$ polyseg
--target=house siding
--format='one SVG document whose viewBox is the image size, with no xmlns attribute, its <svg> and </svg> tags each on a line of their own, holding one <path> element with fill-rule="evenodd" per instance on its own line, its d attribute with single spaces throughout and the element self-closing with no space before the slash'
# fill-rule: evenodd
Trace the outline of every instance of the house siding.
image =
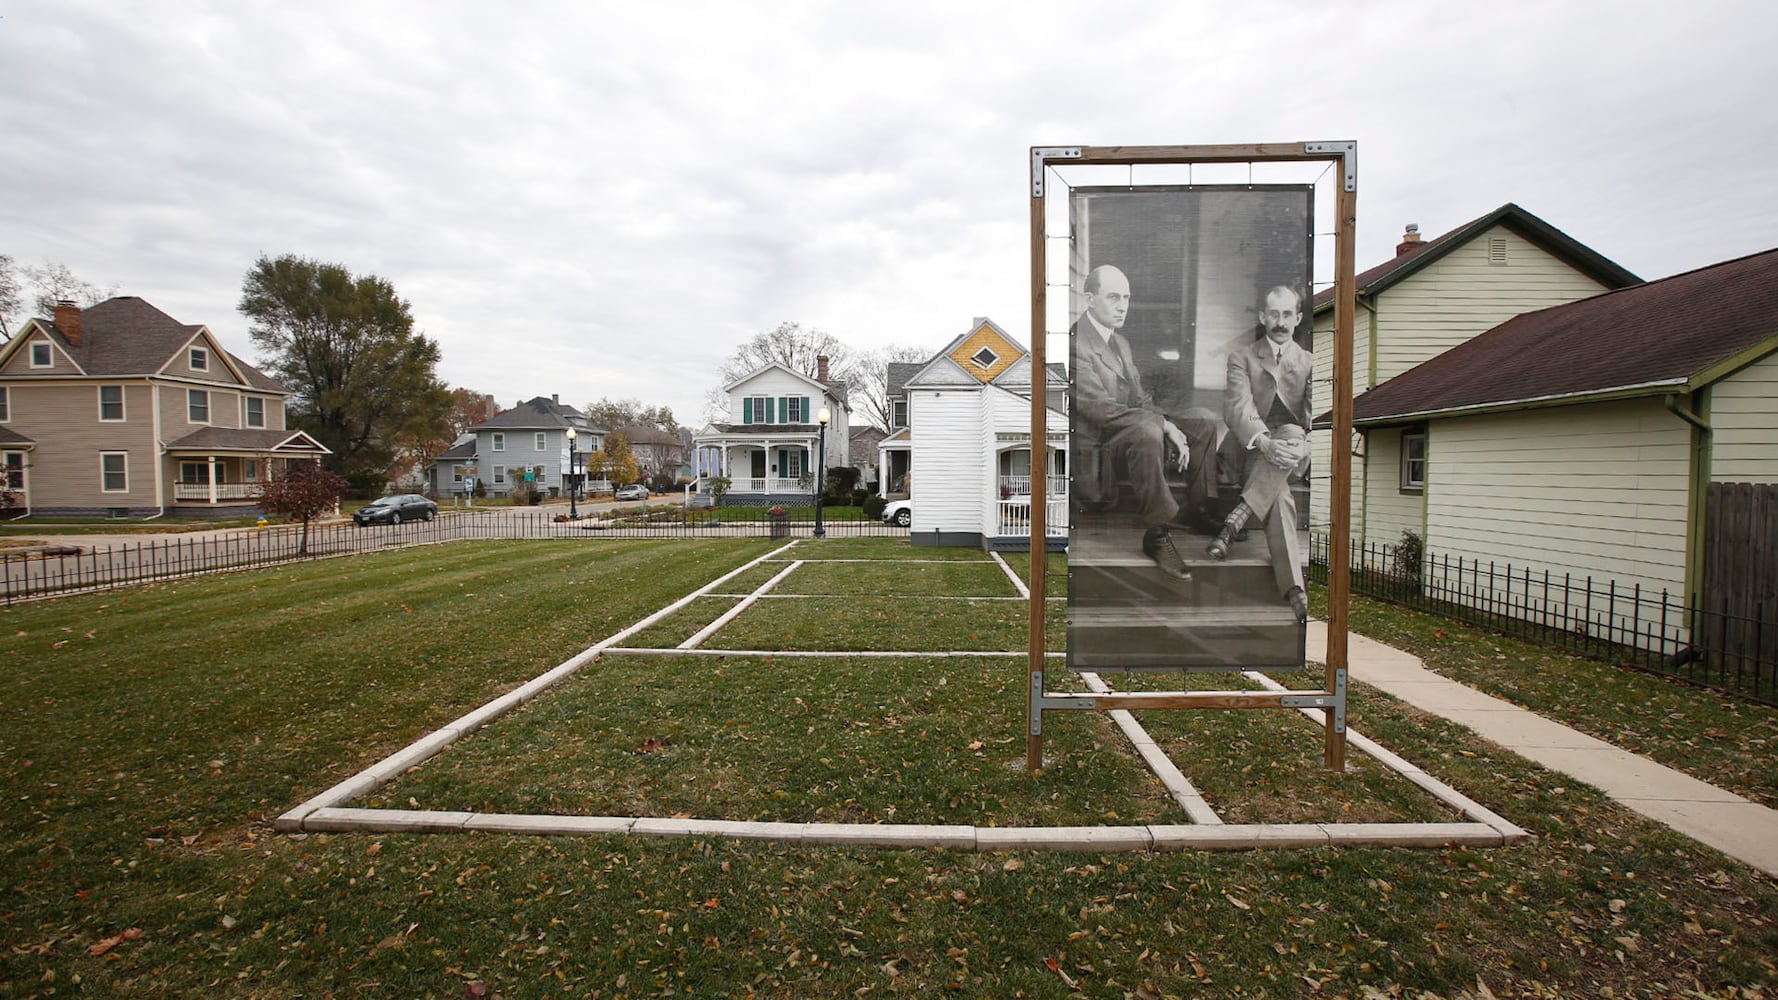
<svg viewBox="0 0 1778 1000">
<path fill-rule="evenodd" d="M 913 531 L 917 536 L 938 533 L 980 533 L 984 514 L 983 486 L 977 485 L 983 482 L 982 455 L 992 455 L 992 431 L 981 412 L 982 392 L 917 389 L 909 391 L 910 425 L 920 428 L 919 468 L 910 472 L 910 495 L 913 502 Z"/>
<path fill-rule="evenodd" d="M 159 453 L 153 438 L 148 387 L 140 385 L 126 385 L 125 400 L 128 423 L 98 421 L 97 382 L 66 384 L 11 384 L 10 390 L 12 418 L 6 426 L 39 442 L 37 448 L 26 455 L 31 506 L 37 512 L 66 508 L 157 507 L 160 502 L 155 494 L 155 469 Z M 128 493 L 102 492 L 99 452 L 127 452 Z"/>
<path fill-rule="evenodd" d="M 1778 354 L 1773 354 L 1714 384 L 1710 389 L 1710 422 L 1712 426 L 1711 477 L 1714 482 L 1778 483 Z"/>
<path fill-rule="evenodd" d="M 1359 521 L 1355 513 L 1353 538 L 1362 538 L 1371 544 L 1395 545 L 1406 530 L 1425 537 L 1427 497 L 1422 493 L 1404 493 L 1400 488 L 1401 429 L 1390 428 L 1373 431 L 1366 436 L 1365 444 L 1368 460 L 1364 467 L 1368 475 L 1362 494 L 1365 498 L 1364 520 Z M 1429 482 L 1428 489 L 1436 489 L 1437 484 Z"/>
<path fill-rule="evenodd" d="M 1668 412 L 1657 398 L 1434 421 L 1429 434 L 1426 511 L 1428 549 L 1441 555 L 1540 574 L 1544 571 L 1614 581 L 1620 589 L 1641 585 L 1645 591 L 1683 591 L 1685 576 L 1690 427 Z"/>
<path fill-rule="evenodd" d="M 0 376 L 40 376 L 53 375 L 68 376 L 78 374 L 78 370 L 57 344 L 46 335 L 36 332 L 18 346 L 0 370 Z M 33 368 L 30 364 L 31 344 L 46 343 L 51 345 L 52 368 Z"/>
</svg>

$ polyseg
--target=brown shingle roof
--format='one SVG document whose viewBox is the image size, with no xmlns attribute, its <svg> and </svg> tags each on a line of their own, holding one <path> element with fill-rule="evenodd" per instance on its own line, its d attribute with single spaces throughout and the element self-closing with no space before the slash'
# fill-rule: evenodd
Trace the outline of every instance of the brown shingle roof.
<svg viewBox="0 0 1778 1000">
<path fill-rule="evenodd" d="M 1700 376 L 1717 377 L 1712 367 L 1767 344 L 1778 349 L 1778 249 L 1518 316 L 1378 386 L 1354 400 L 1355 421 L 1380 424 L 1441 413 L 1600 395 L 1687 391 Z"/>
<path fill-rule="evenodd" d="M 205 450 L 262 452 L 272 450 L 283 443 L 286 449 L 308 453 L 318 448 L 323 454 L 329 451 L 299 430 L 279 430 L 248 428 L 205 427 L 165 445 L 171 451 Z"/>
<path fill-rule="evenodd" d="M 34 440 L 0 424 L 0 445 L 35 445 Z"/>
<path fill-rule="evenodd" d="M 156 373 L 203 328 L 196 325 L 182 324 L 137 296 L 119 296 L 82 310 L 80 319 L 81 343 L 78 347 L 68 345 L 65 333 L 47 319 L 38 321 L 56 333 L 60 343 L 89 375 L 97 377 L 149 376 Z M 242 370 L 251 387 L 262 391 L 285 394 L 290 390 L 230 353 L 229 358 Z"/>
<path fill-rule="evenodd" d="M 1358 296 L 1373 296 L 1436 261 L 1497 224 L 1517 233 L 1581 272 L 1610 288 L 1626 287 L 1642 279 L 1515 204 L 1508 204 L 1425 243 L 1422 248 L 1393 258 L 1356 275 L 1354 283 Z M 1313 300 L 1315 312 L 1331 307 L 1334 290 L 1330 287 L 1317 294 Z"/>
<path fill-rule="evenodd" d="M 546 397 L 538 396 L 520 403 L 511 409 L 502 412 L 472 427 L 472 431 L 487 429 L 553 429 L 574 426 L 581 429 L 588 429 L 588 423 L 584 415 L 574 407 L 557 403 Z"/>
</svg>

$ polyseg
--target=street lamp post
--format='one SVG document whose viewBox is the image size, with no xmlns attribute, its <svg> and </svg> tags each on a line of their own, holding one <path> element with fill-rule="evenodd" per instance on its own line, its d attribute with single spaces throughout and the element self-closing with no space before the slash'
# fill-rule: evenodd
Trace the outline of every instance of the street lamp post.
<svg viewBox="0 0 1778 1000">
<path fill-rule="evenodd" d="M 827 429 L 831 416 L 829 409 L 824 406 L 818 412 L 819 433 L 818 468 L 815 484 L 815 526 L 813 532 L 813 537 L 820 538 L 825 536 L 823 521 L 823 506 L 825 479 L 825 440 Z"/>
<path fill-rule="evenodd" d="M 570 452 L 569 471 L 570 520 L 577 519 L 577 508 L 576 503 L 579 482 L 575 477 L 576 461 L 577 456 L 576 445 L 577 434 L 575 428 L 571 426 L 566 429 L 566 436 Z"/>
</svg>

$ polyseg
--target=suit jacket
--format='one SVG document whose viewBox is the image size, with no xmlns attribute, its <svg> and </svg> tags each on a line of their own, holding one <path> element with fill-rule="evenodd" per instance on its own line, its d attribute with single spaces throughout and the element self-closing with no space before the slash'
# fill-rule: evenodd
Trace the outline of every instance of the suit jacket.
<svg viewBox="0 0 1778 1000">
<path fill-rule="evenodd" d="M 1094 435 L 1102 439 L 1108 437 L 1121 425 L 1132 420 L 1163 420 L 1149 393 L 1142 388 L 1140 377 L 1123 337 L 1118 334 L 1115 345 L 1108 343 L 1084 315 L 1071 328 L 1073 348 L 1072 369 L 1073 388 L 1072 395 L 1073 406 Z M 1124 375 L 1119 374 L 1120 363 Z"/>
<path fill-rule="evenodd" d="M 1274 358 L 1270 340 L 1260 335 L 1245 348 L 1230 352 L 1224 410 L 1224 418 L 1241 449 L 1245 449 L 1256 436 L 1271 429 L 1267 421 L 1276 403 L 1282 402 L 1293 418 L 1291 422 L 1307 431 L 1310 427 L 1312 354 L 1292 340 L 1285 344 L 1281 359 Z"/>
</svg>

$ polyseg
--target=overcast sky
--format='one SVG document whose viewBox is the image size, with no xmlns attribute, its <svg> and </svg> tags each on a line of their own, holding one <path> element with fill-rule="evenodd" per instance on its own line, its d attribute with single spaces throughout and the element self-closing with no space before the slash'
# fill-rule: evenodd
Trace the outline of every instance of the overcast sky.
<svg viewBox="0 0 1778 1000">
<path fill-rule="evenodd" d="M 551 392 L 576 405 L 607 395 L 672 405 L 684 423 L 697 423 L 720 361 L 751 334 L 790 319 L 817 326 L 860 348 L 892 342 L 937 348 L 984 314 L 1023 339 L 1028 332 L 1028 146 L 1358 140 L 1359 269 L 1386 260 L 1409 221 L 1431 237 L 1513 201 L 1647 279 L 1778 246 L 1778 5 L 1764 2 L 1218 3 L 889 2 L 533 3 L 0 1 L 0 250 L 27 264 L 63 262 L 88 281 L 142 297 L 182 322 L 208 324 L 232 351 L 256 361 L 237 305 L 243 277 L 259 254 L 308 256 L 389 279 L 442 350 L 441 378 L 513 401 Z"/>
</svg>

